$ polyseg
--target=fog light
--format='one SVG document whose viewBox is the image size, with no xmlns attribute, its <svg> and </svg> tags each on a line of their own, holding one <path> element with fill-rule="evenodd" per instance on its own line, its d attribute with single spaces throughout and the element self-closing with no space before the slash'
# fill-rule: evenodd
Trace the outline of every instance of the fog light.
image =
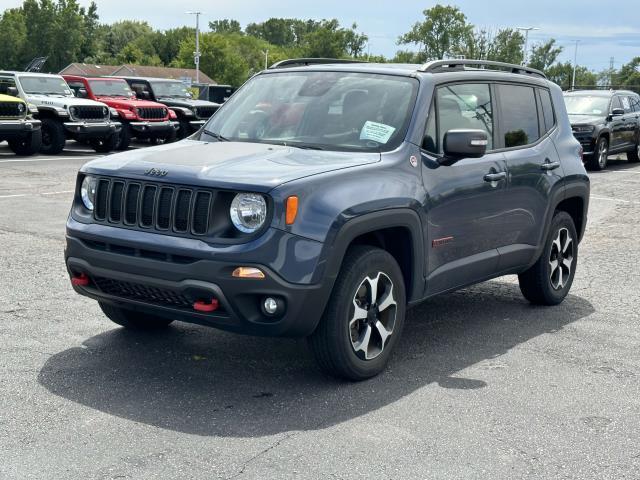
<svg viewBox="0 0 640 480">
<path fill-rule="evenodd" d="M 274 316 L 282 314 L 284 310 L 284 301 L 280 299 L 272 297 L 265 297 L 263 301 L 262 308 L 264 313 L 269 316 Z"/>
</svg>

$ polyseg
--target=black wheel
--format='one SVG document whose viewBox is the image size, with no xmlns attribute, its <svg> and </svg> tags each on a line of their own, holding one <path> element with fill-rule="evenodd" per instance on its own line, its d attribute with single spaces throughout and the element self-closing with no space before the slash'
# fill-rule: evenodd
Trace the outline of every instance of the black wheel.
<svg viewBox="0 0 640 480">
<path fill-rule="evenodd" d="M 177 138 L 177 133 L 175 129 L 172 129 L 170 133 L 164 138 L 164 144 L 171 143 L 175 142 Z"/>
<path fill-rule="evenodd" d="M 119 136 L 117 145 L 115 149 L 121 151 L 127 150 L 131 142 L 132 136 L 131 127 L 127 124 L 123 124 Z"/>
<path fill-rule="evenodd" d="M 590 169 L 598 171 L 605 169 L 608 161 L 609 147 L 609 140 L 605 137 L 600 137 L 596 144 L 596 149 L 594 153 L 590 156 L 588 160 L 587 165 Z"/>
<path fill-rule="evenodd" d="M 633 150 L 627 152 L 626 154 L 628 162 L 633 163 L 635 163 L 640 162 L 640 143 L 639 143 L 635 145 Z"/>
<path fill-rule="evenodd" d="M 191 126 L 189 122 L 187 120 L 183 119 L 179 119 L 179 129 L 177 133 L 177 138 L 179 139 L 183 139 L 190 135 L 191 133 Z"/>
<path fill-rule="evenodd" d="M 567 295 L 572 285 L 576 269 L 578 257 L 578 237 L 573 220 L 568 213 L 560 211 L 555 213 L 543 251 L 539 259 L 530 269 L 519 275 L 519 282 L 521 291 L 525 298 L 532 303 L 542 305 L 556 305 L 562 302 Z"/>
<path fill-rule="evenodd" d="M 351 380 L 363 380 L 379 374 L 385 367 L 395 346 L 400 338 L 404 323 L 406 308 L 405 287 L 401 270 L 394 258 L 387 252 L 381 249 L 367 246 L 355 246 L 347 252 L 339 275 L 323 316 L 316 330 L 308 339 L 309 346 L 321 368 L 329 374 Z"/>
<path fill-rule="evenodd" d="M 111 321 L 128 329 L 137 330 L 152 330 L 164 328 L 171 324 L 172 320 L 157 317 L 147 314 L 114 306 L 110 304 L 99 302 L 99 305 L 103 312 Z"/>
<path fill-rule="evenodd" d="M 47 155 L 55 155 L 62 152 L 66 143 L 66 138 L 63 125 L 58 120 L 47 118 L 42 119 L 41 132 L 42 141 L 41 145 L 40 152 Z"/>
<path fill-rule="evenodd" d="M 104 138 L 92 139 L 90 141 L 90 145 L 96 152 L 101 153 L 108 153 L 116 149 L 120 140 L 120 134 L 113 134 L 108 137 Z"/>
<path fill-rule="evenodd" d="M 10 140 L 8 141 L 9 147 L 16 155 L 25 156 L 30 156 L 39 152 L 42 144 L 42 135 L 41 130 L 37 130 L 20 139 Z"/>
</svg>

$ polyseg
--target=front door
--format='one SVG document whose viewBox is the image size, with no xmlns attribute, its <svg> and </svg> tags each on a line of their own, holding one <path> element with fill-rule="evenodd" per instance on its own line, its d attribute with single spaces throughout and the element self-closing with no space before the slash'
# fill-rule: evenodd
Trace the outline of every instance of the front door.
<svg viewBox="0 0 640 480">
<path fill-rule="evenodd" d="M 429 116 L 427 130 L 423 144 L 423 179 L 427 195 L 424 206 L 428 221 L 426 226 L 427 296 L 479 281 L 494 274 L 498 265 L 498 247 L 501 241 L 505 215 L 508 209 L 504 199 L 507 176 L 504 153 L 493 152 L 494 116 L 493 102 L 489 85 L 485 83 L 471 83 L 438 86 Z M 438 164 L 437 159 L 443 156 L 442 146 L 445 133 L 452 129 L 480 129 L 486 131 L 489 138 L 488 153 L 480 159 L 468 158 L 462 159 L 449 166 Z"/>
</svg>

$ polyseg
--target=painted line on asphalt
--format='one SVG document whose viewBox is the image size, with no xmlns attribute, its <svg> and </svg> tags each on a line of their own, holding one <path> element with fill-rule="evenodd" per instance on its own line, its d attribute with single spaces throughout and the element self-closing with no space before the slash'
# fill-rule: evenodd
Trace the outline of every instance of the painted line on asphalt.
<svg viewBox="0 0 640 480">
<path fill-rule="evenodd" d="M 629 200 L 620 199 L 609 197 L 592 196 L 589 197 L 595 200 L 608 201 L 627 204 L 632 204 L 637 205 L 635 204 L 640 204 L 640 202 L 633 201 Z"/>
<path fill-rule="evenodd" d="M 18 194 L 4 195 L 0 196 L 0 199 L 11 198 L 25 197 L 29 196 L 32 197 L 35 195 L 54 195 L 63 194 L 74 193 L 74 189 L 69 191 L 62 191 L 50 192 L 34 193 Z"/>
<path fill-rule="evenodd" d="M 0 163 L 39 162 L 60 161 L 76 160 L 80 160 L 87 161 L 97 158 L 101 158 L 103 156 L 89 156 L 85 157 L 64 157 L 42 158 L 34 158 L 36 159 L 23 158 L 0 160 Z"/>
</svg>

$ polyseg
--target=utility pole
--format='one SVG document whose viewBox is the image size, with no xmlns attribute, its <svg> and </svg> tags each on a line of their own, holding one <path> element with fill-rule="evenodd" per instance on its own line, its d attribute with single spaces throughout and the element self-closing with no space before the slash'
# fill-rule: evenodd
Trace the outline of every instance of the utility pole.
<svg viewBox="0 0 640 480">
<path fill-rule="evenodd" d="M 608 80 L 609 88 L 612 89 L 613 87 L 613 83 L 614 63 L 614 56 L 610 57 L 610 62 Z"/>
<path fill-rule="evenodd" d="M 269 51 L 267 48 L 266 50 L 262 52 L 265 56 L 265 70 L 268 69 L 268 59 Z"/>
<path fill-rule="evenodd" d="M 525 32 L 525 36 L 524 53 L 523 65 L 526 65 L 528 60 L 528 42 L 529 32 L 533 30 L 539 30 L 539 28 L 535 27 L 516 27 L 517 30 L 520 30 Z"/>
<path fill-rule="evenodd" d="M 199 16 L 203 13 L 199 11 L 187 11 L 186 14 L 192 15 L 196 15 L 196 50 L 194 53 L 194 60 L 196 68 L 196 83 L 199 84 L 200 69 L 199 64 L 200 66 L 200 58 L 199 35 L 200 31 L 199 30 Z"/>
<path fill-rule="evenodd" d="M 580 40 L 575 40 L 574 60 L 573 65 L 572 85 L 571 90 L 575 90 L 576 71 L 577 65 L 577 60 L 578 44 Z"/>
</svg>

